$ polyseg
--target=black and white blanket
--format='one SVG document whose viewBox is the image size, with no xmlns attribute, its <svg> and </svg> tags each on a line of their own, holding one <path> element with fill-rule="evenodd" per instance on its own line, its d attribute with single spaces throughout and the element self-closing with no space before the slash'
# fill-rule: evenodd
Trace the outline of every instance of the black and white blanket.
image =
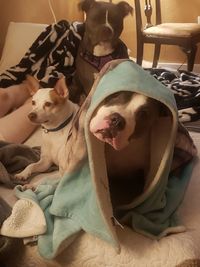
<svg viewBox="0 0 200 267">
<path fill-rule="evenodd" d="M 200 119 L 200 75 L 190 72 L 182 70 L 174 71 L 163 69 L 158 69 L 155 68 L 151 69 L 146 69 L 152 75 L 167 87 L 173 91 L 176 101 L 179 112 L 179 117 L 180 121 L 184 123 L 196 121 Z"/>
<path fill-rule="evenodd" d="M 12 67 L 0 75 L 0 87 L 5 88 L 14 84 L 19 84 L 24 81 L 27 74 L 33 75 L 37 79 L 40 81 L 40 85 L 45 88 L 49 87 L 53 87 L 58 79 L 63 75 L 66 77 L 66 81 L 70 82 L 75 70 L 75 60 L 78 48 L 84 32 L 84 24 L 79 22 L 74 22 L 70 24 L 69 22 L 63 20 L 57 23 L 49 25 L 38 37 L 21 60 L 17 65 Z"/>
<path fill-rule="evenodd" d="M 6 88 L 11 85 L 23 82 L 27 74 L 31 74 L 40 81 L 41 87 L 53 87 L 59 78 L 64 75 L 66 78 L 67 85 L 71 82 L 76 66 L 75 65 L 75 60 L 80 42 L 84 33 L 84 23 L 76 22 L 70 23 L 64 20 L 63 20 L 55 24 L 50 25 L 41 33 L 21 60 L 17 65 L 12 67 L 0 75 L 0 87 Z M 145 69 L 147 71 L 167 87 L 173 90 L 176 100 L 179 113 L 179 119 L 184 123 L 200 121 L 200 75 L 185 71 L 171 71 L 164 69 Z"/>
</svg>

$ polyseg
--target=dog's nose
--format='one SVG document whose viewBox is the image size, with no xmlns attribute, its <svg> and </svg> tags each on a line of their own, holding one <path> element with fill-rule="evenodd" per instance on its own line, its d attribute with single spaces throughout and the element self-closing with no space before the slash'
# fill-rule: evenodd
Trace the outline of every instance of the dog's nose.
<svg viewBox="0 0 200 267">
<path fill-rule="evenodd" d="M 107 128 L 101 129 L 96 132 L 100 133 L 104 139 L 107 138 L 113 138 L 117 136 L 118 132 L 123 130 L 125 128 L 126 122 L 124 118 L 118 113 L 114 113 L 110 115 L 105 119 L 108 120 L 109 127 Z"/>
<path fill-rule="evenodd" d="M 37 114 L 34 112 L 32 112 L 28 114 L 28 118 L 32 121 L 33 121 L 37 118 Z"/>
<path fill-rule="evenodd" d="M 111 114 L 108 119 L 109 119 L 109 124 L 111 128 L 115 128 L 115 129 L 120 131 L 124 129 L 126 124 L 126 121 L 125 120 L 120 114 L 116 112 L 116 113 Z"/>
</svg>

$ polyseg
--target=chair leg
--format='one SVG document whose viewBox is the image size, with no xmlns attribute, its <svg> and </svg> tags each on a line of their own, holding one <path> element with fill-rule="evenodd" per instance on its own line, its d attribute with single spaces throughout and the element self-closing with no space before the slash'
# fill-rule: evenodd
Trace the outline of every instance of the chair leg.
<svg viewBox="0 0 200 267">
<path fill-rule="evenodd" d="M 187 51 L 187 70 L 189 71 L 193 71 L 194 64 L 197 48 L 197 46 L 195 45 L 191 47 L 189 51 Z"/>
<path fill-rule="evenodd" d="M 160 44 L 155 44 L 154 55 L 152 67 L 155 68 L 157 67 L 158 62 L 160 54 L 161 46 Z"/>
<path fill-rule="evenodd" d="M 136 62 L 138 65 L 142 65 L 143 57 L 144 43 L 142 42 L 137 42 L 137 55 Z"/>
</svg>

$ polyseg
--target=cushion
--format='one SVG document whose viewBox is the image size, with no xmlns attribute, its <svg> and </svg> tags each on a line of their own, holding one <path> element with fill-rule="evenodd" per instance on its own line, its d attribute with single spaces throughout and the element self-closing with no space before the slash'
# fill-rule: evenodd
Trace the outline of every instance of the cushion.
<svg viewBox="0 0 200 267">
<path fill-rule="evenodd" d="M 10 22 L 9 24 L 7 33 L 0 63 L 0 73 L 4 71 L 10 67 L 17 64 L 21 59 L 34 41 L 44 29 L 47 25 L 47 24 L 25 23 L 14 22 Z"/>
<path fill-rule="evenodd" d="M 194 23 L 164 23 L 154 26 L 150 27 L 144 30 L 145 35 L 150 35 L 165 36 L 174 37 L 172 36 L 183 37 L 191 37 L 197 35 L 197 34 L 200 35 L 200 24 Z"/>
</svg>

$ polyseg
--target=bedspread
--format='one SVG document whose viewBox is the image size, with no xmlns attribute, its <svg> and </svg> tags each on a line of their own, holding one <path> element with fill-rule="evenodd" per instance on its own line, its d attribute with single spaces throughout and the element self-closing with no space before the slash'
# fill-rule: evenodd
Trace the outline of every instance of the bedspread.
<svg viewBox="0 0 200 267">
<path fill-rule="evenodd" d="M 153 68 L 154 69 L 145 69 L 153 76 L 167 87 L 171 89 L 174 94 L 179 112 L 179 120 L 184 123 L 192 121 L 196 121 L 200 119 L 200 74 L 190 72 L 183 70 L 172 71 L 172 70 Z"/>
<path fill-rule="evenodd" d="M 149 254 L 149 247 L 154 248 L 156 252 L 155 255 L 157 255 L 158 249 L 160 245 L 164 242 L 164 244 L 167 244 L 167 240 L 172 240 L 172 242 L 176 242 L 173 240 L 177 240 L 183 235 L 185 234 L 181 233 L 180 233 L 178 239 L 176 239 L 177 235 L 169 236 L 165 238 L 158 241 L 153 241 L 145 237 L 138 234 L 134 233 L 129 229 L 125 227 L 121 230 L 120 227 L 116 227 L 117 229 L 117 233 L 120 245 L 121 245 L 122 249 L 122 251 L 119 257 L 118 256 L 114 250 L 110 247 L 104 241 L 100 240 L 95 237 L 90 235 L 91 234 L 82 233 L 66 251 L 64 255 L 62 254 L 58 257 L 58 261 L 60 262 L 63 256 L 64 257 L 66 261 L 65 255 L 68 254 L 67 258 L 71 256 L 72 255 L 79 258 L 83 251 L 85 251 L 85 256 L 88 260 L 84 263 L 84 258 L 81 263 L 77 259 L 74 266 L 94 266 L 96 260 L 97 264 L 96 266 L 122 266 L 119 264 L 127 264 L 127 266 L 159 266 L 164 266 L 158 258 L 157 259 L 153 259 L 153 253 L 151 250 L 152 256 L 152 260 L 151 265 L 148 265 L 149 259 L 148 252 Z M 153 96 L 157 99 L 161 99 L 159 95 L 162 91 L 164 89 L 163 103 L 165 103 L 171 110 L 174 117 L 173 116 L 175 123 L 176 121 L 176 115 L 175 111 L 173 111 L 175 108 L 173 98 L 171 100 L 171 97 L 164 88 L 160 88 L 160 84 L 155 82 L 150 76 L 146 78 L 146 84 L 140 84 L 143 73 L 137 66 L 132 63 L 128 61 L 121 65 L 123 66 L 122 67 L 123 73 L 127 73 L 130 71 L 132 72 L 133 76 L 130 75 L 131 79 L 127 81 L 129 82 L 128 87 L 130 91 L 130 82 L 132 85 L 132 79 L 137 80 L 133 77 L 136 75 L 138 77 L 137 82 L 137 86 L 133 87 L 132 90 L 142 90 L 142 92 L 146 90 L 146 93 L 150 94 L 149 90 L 149 86 L 153 84 L 155 86 L 151 87 L 159 89 L 152 92 L 151 92 Z M 142 216 L 142 212 L 145 211 L 143 215 L 147 215 L 146 220 L 147 218 L 151 220 L 153 219 L 156 214 L 151 213 L 156 208 L 147 203 L 142 207 L 143 203 L 141 206 L 141 211 L 139 206 L 137 207 L 136 205 L 136 207 L 141 214 Z M 97 245 L 98 251 L 100 247 L 102 247 L 101 253 L 105 251 L 109 254 L 110 254 L 111 258 L 110 261 L 107 257 L 107 253 L 103 256 L 98 252 L 98 258 L 93 261 L 94 257 L 95 256 L 91 257 L 90 253 L 88 253 L 88 251 L 87 247 L 85 248 L 86 245 L 90 248 L 91 243 L 93 247 L 92 254 L 95 250 L 94 249 L 94 244 L 99 244 Z M 66 182 L 65 180 L 66 176 L 64 178 L 60 184 L 60 186 L 57 191 L 61 193 L 63 192 L 61 192 L 63 188 L 65 189 L 66 197 L 68 196 L 67 200 L 68 198 L 67 206 L 69 206 L 69 201 L 72 205 L 74 201 L 70 202 L 72 199 L 73 201 L 73 196 L 70 200 L 68 194 L 69 194 L 70 186 L 67 194 L 65 183 L 68 186 Z M 174 125 L 174 129 L 170 135 L 171 140 L 169 143 L 167 140 L 167 145 L 166 145 L 168 152 L 166 152 L 172 154 L 171 153 L 170 151 L 173 147 L 173 143 L 175 135 L 176 136 L 175 132 L 176 128 L 176 122 Z M 95 107 L 101 100 L 103 92 L 104 91 L 100 90 L 101 94 L 99 96 L 98 93 L 99 93 L 97 89 L 97 91 L 97 98 L 94 97 L 93 109 L 92 107 L 89 112 L 90 117 Z M 94 144 L 92 145 L 92 143 L 96 143 L 93 141 L 95 140 L 91 141 L 91 146 L 89 150 L 90 152 L 90 161 L 95 161 L 95 154 L 96 152 L 95 147 L 97 148 Z M 186 254 L 183 258 L 182 252 L 178 250 L 178 251 L 181 255 L 179 259 L 179 254 L 177 254 L 178 258 L 176 258 L 176 262 L 173 260 L 176 264 L 180 262 L 180 258 L 183 259 L 187 259 L 191 257 Z M 55 208 L 59 208 L 59 206 L 63 207 L 63 203 L 62 200 L 59 204 L 59 196 L 57 193 L 57 204 L 54 203 L 54 214 L 56 210 Z M 114 86 L 116 81 L 115 80 L 111 87 L 112 88 L 110 93 L 113 93 L 113 90 L 119 90 L 120 90 L 120 86 L 116 89 L 116 86 Z M 145 198 L 146 202 L 153 200 L 147 196 Z M 160 205 L 160 203 L 162 207 L 164 203 L 163 201 L 163 204 L 158 202 L 154 204 L 156 204 L 158 208 Z M 86 174 L 83 169 L 81 176 L 86 178 L 85 175 Z M 168 221 L 166 225 L 172 227 L 171 228 L 171 232 L 173 232 L 173 228 L 171 223 L 168 225 Z M 161 187 L 165 189 L 165 178 L 163 179 L 164 183 Z M 195 235 L 195 238 L 199 238 L 198 230 Z M 71 248 L 73 252 L 73 246 L 75 243 L 74 253 L 75 254 L 71 253 Z M 88 214 L 93 212 L 94 211 L 96 212 L 93 207 Z M 141 237 L 141 247 L 139 244 L 138 238 L 140 239 Z M 100 186 L 100 184 L 98 184 L 97 188 L 97 192 L 99 190 Z M 192 253 L 197 253 L 196 252 L 192 247 Z M 167 210 L 166 216 L 167 219 L 169 215 Z M 163 229 L 161 226 L 161 232 L 165 229 L 165 225 Z M 190 234 L 190 230 L 188 228 L 187 234 Z M 97 171 L 98 169 L 97 167 L 96 171 L 96 175 L 99 176 Z M 89 202 L 90 206 L 90 208 L 94 205 Z M 184 177 L 187 179 L 185 180 L 184 178 L 183 182 L 185 183 L 184 180 L 187 181 L 188 177 Z M 89 142 L 90 137 L 88 136 L 87 142 Z M 91 192 L 90 192 L 87 197 L 89 196 L 88 201 L 90 197 Z M 168 263 L 167 262 L 165 266 L 174 266 L 172 265 L 167 265 Z M 145 259 L 148 259 L 148 262 L 145 263 Z M 100 181 L 101 182 L 98 178 L 95 182 Z M 130 256 L 129 258 L 125 255 L 127 254 Z M 89 121 L 89 117 L 88 117 L 86 121 Z M 61 263 L 61 266 L 66 266 L 63 264 Z M 127 72 L 124 72 L 124 66 L 126 71 Z M 100 89 L 101 87 L 103 82 L 99 83 L 101 84 Z M 163 151 L 165 151 L 165 149 L 163 146 Z M 100 260 L 99 255 L 101 255 L 101 259 Z M 199 213 L 200 212 L 197 212 L 197 217 Z M 78 218 L 77 215 L 79 214 L 76 214 L 76 218 Z M 143 227 L 145 224 L 142 225 L 139 225 Z M 175 232 L 176 231 L 178 230 L 174 228 Z M 108 75 L 108 81 L 109 79 L 109 73 Z M 169 166 L 169 161 L 168 164 L 167 162 L 168 166 L 167 169 Z M 84 191 L 86 187 L 84 185 Z M 87 211 L 84 206 L 84 211 L 86 210 Z M 101 227 L 100 223 L 98 227 Z M 171 247 L 168 252 L 171 251 Z M 193 254 L 192 258 L 194 258 L 194 254 Z M 160 264 L 156 265 L 156 262 Z M 170 156 L 168 153 L 168 157 L 171 157 Z M 119 66 L 119 68 L 120 72 L 121 70 Z M 100 165 L 102 170 L 102 165 Z M 87 245 L 87 241 L 88 243 L 90 245 Z M 99 156 L 98 154 L 98 160 L 100 155 Z M 65 187 L 62 187 L 63 184 Z M 159 232 L 156 234 L 159 235 Z M 168 187 L 169 193 L 170 191 Z M 158 190 L 157 193 L 159 193 L 160 194 Z M 161 194 L 162 196 L 162 192 L 161 190 Z M 196 207 L 195 205 L 192 207 Z M 95 213 L 96 217 L 97 213 Z M 82 220 L 84 219 L 86 218 L 82 218 Z M 187 221 L 186 219 L 186 223 L 187 225 Z M 86 237 L 86 241 L 84 241 L 85 239 Z M 81 243 L 83 240 L 83 244 Z M 121 259 L 117 261 L 117 259 Z M 140 265 L 140 261 L 141 261 L 141 265 Z M 94 201 L 94 198 L 90 198 L 93 199 Z M 84 201 L 82 204 L 85 203 Z M 188 175 L 190 175 L 189 172 Z M 197 196 L 196 193 L 195 196 Z M 70 211 L 69 208 L 68 211 Z M 71 257 L 70 260 L 72 260 Z M 158 91 L 161 90 L 160 92 Z M 171 129 L 170 127 L 169 130 Z M 93 172 L 94 174 L 94 169 Z M 177 179 L 176 182 L 177 184 Z M 91 191 L 91 186 L 90 189 Z M 99 222 L 101 221 L 100 219 Z M 79 230 L 82 228 L 78 229 Z M 152 231 L 153 227 L 151 230 Z M 101 245 L 104 244 L 103 246 Z M 130 244 L 130 249 L 129 247 Z"/>
<path fill-rule="evenodd" d="M 31 266 L 43 267 L 123 267 L 188 267 L 200 265 L 200 253 L 199 249 L 200 237 L 200 230 L 199 223 L 200 219 L 199 192 L 200 183 L 199 176 L 199 172 L 200 164 L 198 159 L 195 165 L 191 179 L 183 201 L 177 213 L 182 219 L 186 228 L 186 232 L 170 235 L 158 241 L 150 239 L 142 235 L 136 233 L 125 227 L 124 229 L 118 228 L 117 232 L 121 245 L 121 253 L 117 254 L 107 243 L 89 234 L 83 233 L 65 250 L 54 260 L 48 261 L 42 258 L 38 253 L 36 246 L 26 246 L 25 251 L 18 251 L 14 254 L 6 261 L 7 267 L 33 267 Z M 36 145 L 40 144 L 40 131 L 37 131 L 28 142 L 32 145 Z M 13 203 L 11 200 L 13 198 L 11 190 L 1 188 L 0 192 L 8 200 Z M 200 135 L 197 133 L 191 133 L 193 139 L 197 147 L 200 148 Z M 44 174 L 33 181 L 46 178 L 48 174 Z"/>
</svg>

